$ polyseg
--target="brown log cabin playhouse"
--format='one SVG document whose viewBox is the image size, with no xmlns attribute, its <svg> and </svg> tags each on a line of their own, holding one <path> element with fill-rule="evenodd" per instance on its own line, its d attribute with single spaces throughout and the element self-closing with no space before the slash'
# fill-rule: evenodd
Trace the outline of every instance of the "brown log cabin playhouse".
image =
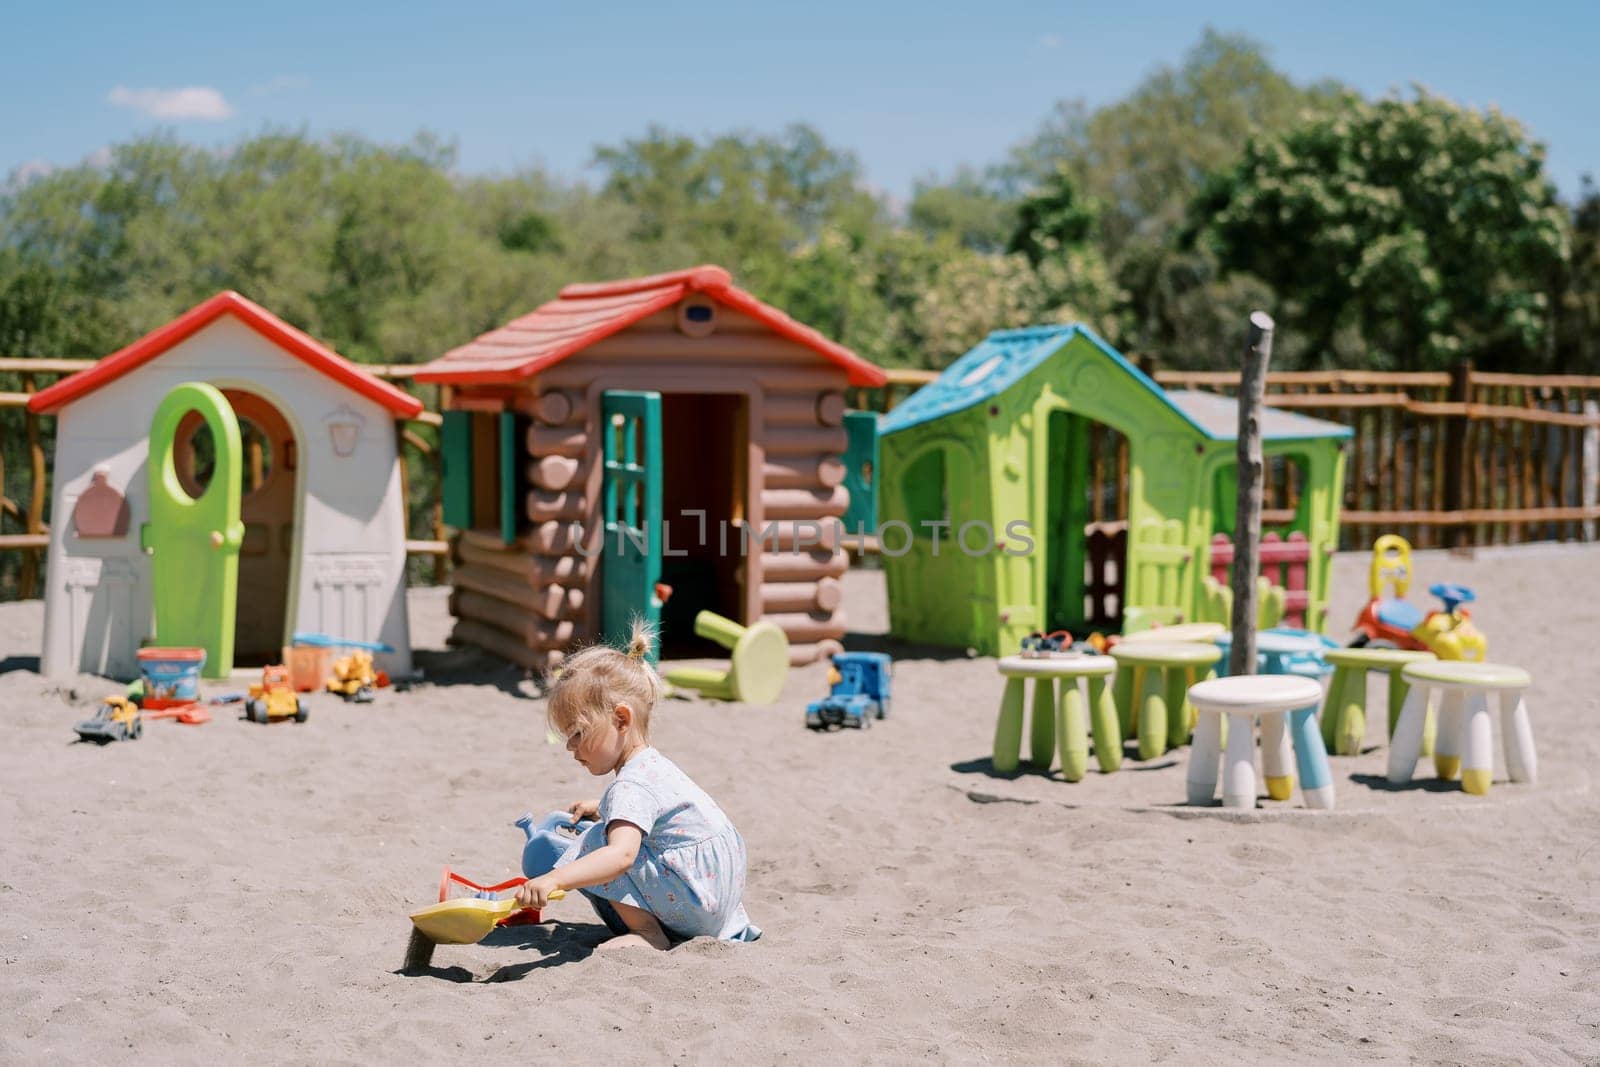
<svg viewBox="0 0 1600 1067">
<path fill-rule="evenodd" d="M 719 266 L 702 267 L 636 279 L 566 286 L 555 299 L 424 366 L 415 378 L 443 385 L 444 522 L 456 529 L 452 640 L 477 646 L 534 671 L 552 668 L 574 645 L 625 636 L 633 614 L 659 615 L 665 655 L 717 655 L 720 650 L 693 637 L 693 617 L 704 608 L 745 624 L 765 618 L 786 631 L 795 665 L 832 654 L 846 630 L 838 583 L 849 562 L 839 540 L 847 507 L 845 389 L 884 384 L 882 370 L 736 286 Z"/>
</svg>

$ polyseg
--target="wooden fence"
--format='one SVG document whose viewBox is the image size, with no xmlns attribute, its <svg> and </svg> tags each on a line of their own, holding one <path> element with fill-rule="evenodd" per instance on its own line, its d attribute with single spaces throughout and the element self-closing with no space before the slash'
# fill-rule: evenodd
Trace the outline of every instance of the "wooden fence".
<svg viewBox="0 0 1600 1067">
<path fill-rule="evenodd" d="M 1541 540 L 1595 540 L 1600 514 L 1600 376 L 1540 376 L 1478 372 L 1466 365 L 1453 372 L 1281 372 L 1268 375 L 1269 404 L 1353 426 L 1342 515 L 1344 548 L 1366 547 L 1381 532 L 1398 532 L 1418 546 L 1499 544 Z M 0 552 L 22 552 L 16 593 L 36 597 L 49 534 L 45 521 L 50 472 L 41 421 L 25 408 L 29 396 L 57 377 L 87 368 L 94 360 L 0 358 L 0 373 L 20 379 L 21 391 L 0 391 L 0 409 L 21 408 L 28 466 L 27 491 L 16 500 L 5 494 L 5 453 L 0 451 Z M 429 561 L 432 581 L 446 579 L 449 551 L 437 490 L 440 458 L 435 443 L 416 429 L 440 425 L 438 411 L 428 410 L 396 428 L 408 522 L 427 536 L 407 541 L 407 552 Z M 1097 424 L 1090 435 L 1090 521 L 1112 535 L 1126 519 L 1127 442 L 1120 434 Z M 1268 469 L 1263 518 L 1268 524 L 1288 521 L 1300 490 L 1293 464 L 1274 464 Z M 938 375 L 932 371 L 890 370 L 886 389 L 857 391 L 855 405 L 884 412 Z M 1230 395 L 1238 389 L 1236 372 L 1155 371 L 1154 378 L 1164 387 L 1200 389 Z M 430 502 L 412 501 L 411 471 L 425 468 L 432 472 Z M 414 367 L 369 365 L 365 369 L 389 381 L 409 380 Z"/>
</svg>

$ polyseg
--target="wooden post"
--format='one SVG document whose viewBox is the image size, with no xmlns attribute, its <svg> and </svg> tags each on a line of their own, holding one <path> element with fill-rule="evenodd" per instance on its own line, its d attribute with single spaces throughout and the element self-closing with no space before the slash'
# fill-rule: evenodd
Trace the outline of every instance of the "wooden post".
<svg viewBox="0 0 1600 1067">
<path fill-rule="evenodd" d="M 432 538 L 437 541 L 449 541 L 452 549 L 450 553 L 434 556 L 433 582 L 436 586 L 446 584 L 450 569 L 457 561 L 459 537 L 449 539 L 443 517 L 444 471 L 444 433 L 442 424 L 435 429 L 434 447 L 431 454 L 434 491 L 434 502 L 432 512 Z M 453 406 L 454 387 L 442 384 L 436 386 L 434 410 L 442 414 Z"/>
<path fill-rule="evenodd" d="M 1464 414 L 1448 416 L 1446 424 L 1443 458 L 1445 464 L 1443 509 L 1447 511 L 1464 510 L 1468 470 L 1471 460 L 1467 453 L 1466 435 L 1468 420 Z M 1467 403 L 1471 398 L 1471 382 L 1473 367 L 1471 361 L 1464 361 L 1451 370 L 1450 402 Z M 1470 528 L 1464 524 L 1451 525 L 1446 536 L 1448 547 L 1462 546 L 1472 535 Z"/>
<path fill-rule="evenodd" d="M 1582 482 L 1580 502 L 1585 509 L 1594 509 L 1600 502 L 1600 429 L 1591 423 L 1582 430 Z M 1581 525 L 1583 541 L 1594 541 L 1596 536 L 1596 522 L 1592 519 L 1585 519 Z M 1600 415 L 1600 404 L 1594 399 L 1585 399 L 1582 406 L 1583 414 L 1592 419 Z"/>
<path fill-rule="evenodd" d="M 44 452 L 40 439 L 38 416 L 30 409 L 26 409 L 24 418 L 31 462 L 31 478 L 30 497 L 25 526 L 26 533 L 36 535 L 44 531 L 42 518 L 47 486 L 47 471 Z M 38 549 L 25 549 L 19 584 L 19 598 L 30 599 L 36 596 L 40 567 L 40 554 Z M 34 374 L 24 373 L 22 377 L 23 391 L 30 395 L 37 391 Z"/>
<path fill-rule="evenodd" d="M 1255 674 L 1256 654 L 1257 573 L 1259 569 L 1263 471 L 1264 467 L 1260 423 L 1267 369 L 1270 359 L 1274 322 L 1264 311 L 1251 313 L 1247 348 L 1242 364 L 1238 403 L 1239 414 L 1236 451 L 1237 485 L 1235 528 L 1235 555 L 1232 571 L 1233 608 L 1229 673 L 1236 676 Z"/>
</svg>

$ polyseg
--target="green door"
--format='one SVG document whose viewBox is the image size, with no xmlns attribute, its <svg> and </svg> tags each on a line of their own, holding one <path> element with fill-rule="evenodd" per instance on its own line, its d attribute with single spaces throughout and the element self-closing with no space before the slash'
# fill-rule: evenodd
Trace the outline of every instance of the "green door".
<svg viewBox="0 0 1600 1067">
<path fill-rule="evenodd" d="M 1049 412 L 1046 442 L 1046 537 L 1043 545 L 1045 573 L 1043 628 L 1052 631 L 1059 629 L 1081 632 L 1085 627 L 1085 583 L 1086 527 L 1089 520 L 1088 479 L 1088 423 L 1084 418 L 1060 410 Z"/>
<path fill-rule="evenodd" d="M 245 531 L 240 518 L 242 451 L 240 430 L 233 409 L 220 391 L 204 383 L 183 383 L 172 390 L 157 408 L 150 431 L 148 466 L 150 520 L 141 529 L 141 545 L 152 557 L 152 581 L 157 645 L 204 648 L 206 654 L 203 676 L 222 679 L 231 674 L 234 650 L 238 556 Z M 198 497 L 191 497 L 180 481 L 176 464 L 177 449 L 190 444 L 177 439 L 185 415 L 196 411 L 209 428 L 216 455 L 211 478 Z"/>
<path fill-rule="evenodd" d="M 661 578 L 662 458 L 660 394 L 652 392 L 606 391 L 602 397 L 604 542 L 601 557 L 602 606 L 600 619 L 604 641 L 616 648 L 626 647 L 634 617 L 639 616 L 652 626 L 659 627 L 662 604 L 655 589 Z"/>
<path fill-rule="evenodd" d="M 877 526 L 876 483 L 879 455 L 876 412 L 845 412 L 843 423 L 847 436 L 847 448 L 844 458 L 846 472 L 843 483 L 848 493 L 848 508 L 842 520 L 846 532 L 875 535 Z"/>
</svg>

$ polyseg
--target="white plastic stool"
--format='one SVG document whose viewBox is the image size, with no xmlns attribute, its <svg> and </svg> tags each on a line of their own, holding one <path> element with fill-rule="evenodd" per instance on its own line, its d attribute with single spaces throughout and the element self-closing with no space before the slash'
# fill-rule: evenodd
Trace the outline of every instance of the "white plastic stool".
<svg viewBox="0 0 1600 1067">
<path fill-rule="evenodd" d="M 1188 802 L 1195 805 L 1210 804 L 1216 790 L 1223 715 L 1229 716 L 1223 780 L 1223 807 L 1253 809 L 1256 803 L 1255 746 L 1255 719 L 1261 718 L 1261 744 L 1265 776 L 1270 796 L 1286 800 L 1293 792 L 1292 760 L 1299 766 L 1303 799 L 1308 808 L 1333 809 L 1334 791 L 1323 741 L 1315 722 L 1315 711 L 1324 694 L 1315 679 L 1292 674 L 1231 676 L 1198 683 L 1189 690 L 1189 698 L 1199 715 L 1187 777 Z"/>
<path fill-rule="evenodd" d="M 1459 775 L 1465 792 L 1477 795 L 1488 794 L 1493 772 L 1493 732 L 1488 705 L 1488 694 L 1498 692 L 1507 769 L 1512 782 L 1537 782 L 1537 756 L 1522 692 L 1531 684 L 1531 675 L 1521 668 L 1498 664 L 1441 660 L 1408 664 L 1403 671 L 1403 680 L 1411 686 L 1391 740 L 1387 778 L 1391 784 L 1403 785 L 1412 781 L 1420 754 L 1429 699 L 1433 690 L 1440 692 L 1437 732 L 1434 745 L 1435 771 L 1440 779 L 1453 780 Z"/>
</svg>

